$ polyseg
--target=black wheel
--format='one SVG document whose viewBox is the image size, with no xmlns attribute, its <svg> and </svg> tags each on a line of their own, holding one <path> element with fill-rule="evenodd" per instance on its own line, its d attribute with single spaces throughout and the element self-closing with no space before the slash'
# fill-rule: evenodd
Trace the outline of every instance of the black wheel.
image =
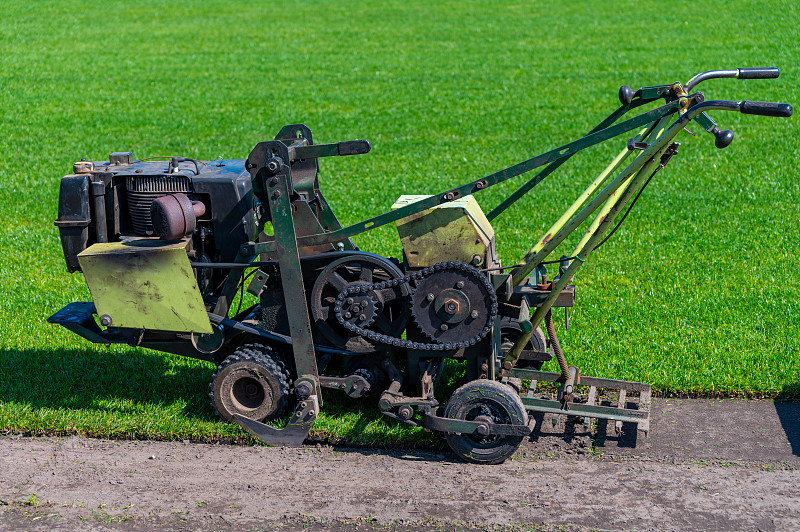
<svg viewBox="0 0 800 532">
<path fill-rule="evenodd" d="M 445 417 L 470 421 L 481 421 L 493 424 L 527 425 L 528 421 L 527 413 L 517 393 L 510 387 L 499 382 L 486 380 L 474 380 L 457 389 L 449 399 L 444 412 Z M 458 456 L 467 461 L 482 464 L 496 464 L 501 463 L 514 454 L 524 439 L 522 436 L 508 436 L 448 433 L 444 436 L 449 446 Z"/>
<path fill-rule="evenodd" d="M 501 351 L 505 354 L 511 349 L 521 335 L 522 331 L 518 321 L 512 318 L 506 316 L 501 319 Z M 525 349 L 534 351 L 545 352 L 547 351 L 546 343 L 544 334 L 541 328 L 537 327 L 534 331 Z M 537 360 L 530 360 L 518 359 L 516 367 L 520 369 L 542 370 L 541 369 L 545 361 Z"/>
<path fill-rule="evenodd" d="M 220 364 L 211 381 L 209 397 L 216 412 L 224 419 L 234 422 L 233 414 L 239 414 L 258 421 L 276 418 L 285 412 L 288 402 L 291 377 L 284 357 L 266 345 L 258 344 L 247 344 L 238 348 Z"/>
<path fill-rule="evenodd" d="M 358 353 L 369 353 L 378 351 L 386 346 L 376 341 L 358 335 L 342 326 L 337 319 L 333 310 L 336 299 L 340 292 L 352 286 L 378 283 L 403 277 L 401 270 L 390 261 L 377 255 L 362 253 L 338 259 L 327 266 L 320 274 L 316 280 L 311 293 L 311 315 L 318 332 L 334 346 Z M 409 312 L 408 286 L 403 284 L 394 287 L 373 290 L 353 298 L 344 309 L 348 320 L 360 327 L 393 337 L 398 337 L 405 329 Z"/>
</svg>

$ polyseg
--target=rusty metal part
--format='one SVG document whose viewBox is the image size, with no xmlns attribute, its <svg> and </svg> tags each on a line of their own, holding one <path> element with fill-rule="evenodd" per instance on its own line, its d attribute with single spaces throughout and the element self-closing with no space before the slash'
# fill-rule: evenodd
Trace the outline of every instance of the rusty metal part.
<svg viewBox="0 0 800 532">
<path fill-rule="evenodd" d="M 366 370 L 360 370 L 362 374 L 354 374 L 344 377 L 340 377 L 321 375 L 319 378 L 320 386 L 324 388 L 339 389 L 343 391 L 349 396 L 355 398 L 363 397 L 369 393 L 373 386 L 375 379 L 374 375 L 365 375 Z M 373 383 L 369 382 L 370 376 Z"/>
<path fill-rule="evenodd" d="M 497 313 L 497 297 L 489 280 L 478 269 L 466 264 L 452 261 L 434 265 L 407 275 L 401 278 L 363 286 L 351 286 L 338 295 L 334 308 L 335 314 L 340 323 L 347 329 L 372 341 L 379 342 L 398 347 L 428 350 L 455 350 L 475 344 L 484 338 L 490 332 L 490 326 L 485 326 L 476 336 L 465 338 L 457 342 L 435 343 L 415 342 L 358 327 L 346 322 L 342 310 L 347 298 L 359 293 L 385 289 L 403 285 L 410 282 L 422 280 L 432 274 L 446 270 L 460 270 L 464 272 L 468 272 L 471 277 L 483 284 L 484 291 L 488 294 L 490 304 L 486 322 L 492 324 Z M 436 296 L 431 292 L 421 292 L 419 288 L 414 293 L 429 303 L 436 300 Z M 448 332 L 440 327 L 444 324 L 439 325 L 439 331 Z M 434 298 L 428 298 L 432 293 Z M 476 318 L 469 318 L 480 320 L 480 316 Z"/>
<path fill-rule="evenodd" d="M 471 194 L 455 199 L 451 196 L 447 203 L 395 221 L 407 264 L 411 268 L 420 268 L 446 261 L 456 261 L 478 265 L 488 261 L 493 263 L 494 249 L 494 231 L 475 198 Z M 393 204 L 392 209 L 399 209 L 427 196 L 403 195 Z"/>
<path fill-rule="evenodd" d="M 353 330 L 358 329 L 368 330 L 378 335 L 399 336 L 406 327 L 409 305 L 407 284 L 403 283 L 388 283 L 403 277 L 402 272 L 393 263 L 377 255 L 360 253 L 340 258 L 328 265 L 317 278 L 311 293 L 311 312 L 313 322 L 324 338 L 338 347 L 360 353 L 374 352 L 380 349 L 381 343 Z M 339 295 L 349 288 L 370 287 L 363 291 L 355 291 L 342 301 L 340 321 L 334 309 Z"/>
<path fill-rule="evenodd" d="M 412 296 L 412 316 L 422 332 L 431 340 L 438 343 L 456 343 L 466 339 L 479 336 L 491 326 L 493 292 L 486 281 L 486 276 L 472 269 L 448 268 L 432 272 L 419 281 Z"/>
<path fill-rule="evenodd" d="M 558 394 L 558 399 L 561 403 L 562 409 L 569 410 L 569 406 L 573 399 L 574 388 L 579 382 L 580 377 L 578 368 L 575 366 L 568 366 L 568 375 L 561 384 Z"/>
<path fill-rule="evenodd" d="M 73 164 L 73 174 L 90 174 L 94 170 L 94 166 L 93 162 L 87 161 L 84 159 L 80 160 L 82 161 L 78 161 Z"/>
<path fill-rule="evenodd" d="M 199 201 L 192 201 L 185 194 L 177 193 L 159 197 L 153 201 L 150 207 L 150 213 L 153 226 L 153 231 L 160 239 L 170 241 L 189 236 L 195 231 L 197 219 L 205 213 L 205 205 Z"/>
<path fill-rule="evenodd" d="M 285 428 L 278 429 L 239 414 L 234 414 L 234 420 L 248 432 L 262 441 L 272 445 L 281 445 L 291 447 L 300 447 L 319 413 L 319 403 L 317 394 L 313 394 L 299 402 L 297 406 Z"/>
<path fill-rule="evenodd" d="M 288 401 L 291 378 L 286 366 L 284 357 L 266 345 L 260 344 L 249 344 L 240 347 L 221 364 L 212 378 L 209 395 L 216 412 L 225 419 L 234 422 L 236 414 L 258 421 L 279 417 L 285 411 Z"/>
<path fill-rule="evenodd" d="M 531 308 L 540 306 L 547 298 L 551 292 L 551 283 L 546 284 L 532 285 L 522 285 L 514 287 L 512 298 L 525 298 Z M 552 307 L 567 307 L 574 306 L 575 294 L 575 285 L 567 285 L 559 294 Z"/>
<path fill-rule="evenodd" d="M 537 398 L 530 394 L 522 398 L 525 408 L 529 411 L 577 417 L 600 419 L 606 419 L 637 424 L 638 429 L 646 434 L 649 430 L 649 420 L 651 401 L 651 385 L 644 383 L 609 379 L 580 375 L 574 386 L 588 389 L 586 402 L 576 400 L 566 404 L 559 400 Z M 563 383 L 563 376 L 559 373 L 514 368 L 507 372 L 507 376 L 530 380 L 534 382 L 542 382 Z M 600 390 L 625 391 L 615 406 L 605 404 Z"/>
<path fill-rule="evenodd" d="M 549 310 L 545 316 L 545 324 L 548 336 L 549 337 L 554 354 L 559 364 L 562 377 L 566 381 L 569 377 L 569 368 L 565 357 L 561 349 L 556 333 L 552 317 L 552 313 Z"/>
</svg>

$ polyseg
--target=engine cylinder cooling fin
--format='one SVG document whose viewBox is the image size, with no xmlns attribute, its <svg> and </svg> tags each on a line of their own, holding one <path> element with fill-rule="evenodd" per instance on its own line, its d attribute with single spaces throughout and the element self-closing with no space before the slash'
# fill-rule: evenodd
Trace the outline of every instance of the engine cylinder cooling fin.
<svg viewBox="0 0 800 532">
<path fill-rule="evenodd" d="M 126 179 L 126 187 L 128 203 L 128 210 L 135 233 L 144 236 L 151 236 L 154 232 L 150 211 L 153 201 L 158 198 L 170 194 L 191 192 L 190 179 L 186 176 L 131 176 Z"/>
</svg>

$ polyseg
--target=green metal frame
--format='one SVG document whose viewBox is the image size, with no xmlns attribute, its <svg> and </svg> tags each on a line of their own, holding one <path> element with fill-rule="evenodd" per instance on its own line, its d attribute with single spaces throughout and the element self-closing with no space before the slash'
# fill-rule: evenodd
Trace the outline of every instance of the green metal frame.
<svg viewBox="0 0 800 532">
<path fill-rule="evenodd" d="M 366 153 L 370 145 L 364 141 L 314 146 L 301 135 L 295 138 L 290 130 L 306 126 L 286 126 L 277 140 L 258 144 L 248 159 L 254 190 L 269 210 L 276 238 L 265 242 L 250 242 L 240 247 L 239 263 L 248 264 L 261 253 L 277 257 L 280 269 L 286 301 L 298 378 L 296 388 L 305 382 L 309 393 L 302 396 L 288 426 L 282 431 L 244 418 L 238 420 L 248 431 L 266 441 L 299 444 L 310 429 L 321 405 L 320 385 L 299 257 L 299 249 L 328 245 L 350 248 L 351 237 L 485 189 L 543 166 L 548 165 L 487 214 L 489 220 L 494 219 L 579 151 L 638 129 L 630 144 L 601 172 L 511 272 L 510 287 L 522 285 L 556 248 L 591 216 L 596 214 L 546 299 L 537 307 L 529 321 L 522 321 L 523 333 L 500 364 L 493 363 L 500 358 L 499 317 L 493 327 L 490 359 L 491 379 L 521 378 L 563 383 L 559 401 L 523 397 L 523 403 L 528 410 L 634 422 L 646 431 L 648 427 L 650 387 L 646 384 L 579 376 L 576 368 L 562 366 L 562 374 L 515 369 L 516 359 L 535 328 L 539 326 L 562 292 L 597 246 L 625 207 L 657 168 L 679 132 L 695 119 L 706 131 L 716 134 L 720 131 L 704 111 L 722 110 L 773 116 L 791 116 L 791 105 L 757 102 L 703 101 L 702 93 L 687 94 L 686 88 L 677 82 L 672 84 L 619 91 L 622 105 L 584 137 L 479 179 L 343 228 L 336 221 L 329 230 L 314 234 L 298 234 L 293 218 L 291 198 L 294 194 L 312 194 L 316 185 L 309 182 L 293 184 L 291 163 L 300 160 L 316 166 L 316 157 Z M 589 404 L 570 404 L 564 399 L 568 370 L 572 372 L 574 384 L 592 388 Z M 437 417 L 428 411 L 428 421 L 439 430 L 475 432 L 477 425 Z M 620 389 L 617 407 L 593 404 L 595 388 Z M 629 111 L 663 97 L 666 104 L 619 123 L 612 125 Z M 639 392 L 641 410 L 626 408 L 626 392 Z M 634 153 L 633 149 L 642 149 L 615 178 L 611 178 Z M 692 79 L 691 86 L 716 75 L 711 72 Z M 676 112 L 680 117 L 670 124 Z"/>
</svg>

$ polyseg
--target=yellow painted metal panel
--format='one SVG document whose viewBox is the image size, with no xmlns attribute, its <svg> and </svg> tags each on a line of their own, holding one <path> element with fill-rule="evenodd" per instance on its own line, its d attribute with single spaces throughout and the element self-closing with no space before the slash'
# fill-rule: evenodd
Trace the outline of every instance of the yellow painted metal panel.
<svg viewBox="0 0 800 532">
<path fill-rule="evenodd" d="M 212 333 L 212 328 L 186 252 L 188 239 L 171 243 L 155 239 L 141 239 L 126 242 L 96 243 L 79 254 L 78 258 L 99 315 L 111 316 L 113 326 L 179 332 Z"/>
<path fill-rule="evenodd" d="M 476 254 L 485 260 L 486 252 L 494 237 L 494 230 L 474 197 L 468 195 L 396 221 L 398 231 L 408 263 L 412 267 L 425 267 L 440 262 L 454 260 L 471 264 Z M 427 197 L 422 195 L 403 195 L 392 206 L 393 210 Z"/>
</svg>

